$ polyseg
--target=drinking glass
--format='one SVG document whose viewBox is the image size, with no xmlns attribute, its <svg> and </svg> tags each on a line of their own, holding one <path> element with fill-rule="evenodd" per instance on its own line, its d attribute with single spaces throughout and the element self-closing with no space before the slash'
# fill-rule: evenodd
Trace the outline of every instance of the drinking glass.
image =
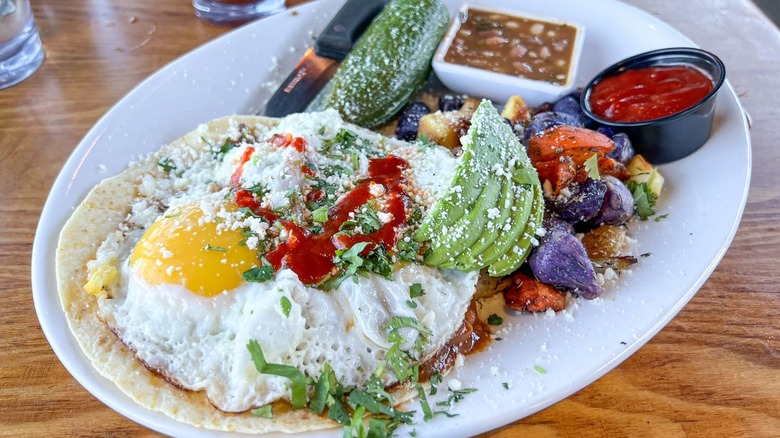
<svg viewBox="0 0 780 438">
<path fill-rule="evenodd" d="M 18 83 L 32 75 L 42 64 L 44 57 L 43 49 L 32 14 L 29 0 L 0 0 L 0 89 L 8 87 Z"/>
<path fill-rule="evenodd" d="M 285 0 L 191 0 L 197 17 L 210 24 L 222 26 L 234 26 L 242 24 L 252 20 L 273 14 L 281 11 L 285 9 Z"/>
</svg>

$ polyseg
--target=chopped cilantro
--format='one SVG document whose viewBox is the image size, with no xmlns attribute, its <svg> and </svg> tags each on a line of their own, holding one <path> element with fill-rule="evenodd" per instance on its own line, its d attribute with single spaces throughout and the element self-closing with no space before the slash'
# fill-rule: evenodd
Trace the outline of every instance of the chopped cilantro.
<svg viewBox="0 0 780 438">
<path fill-rule="evenodd" d="M 329 376 L 333 374 L 329 364 L 325 363 L 319 380 L 316 382 L 313 394 L 308 408 L 314 413 L 320 416 L 324 411 L 330 391 L 330 381 Z"/>
<path fill-rule="evenodd" d="M 312 211 L 312 220 L 316 222 L 321 223 L 327 222 L 328 218 L 328 208 L 324 206 L 316 209 L 317 210 Z"/>
<path fill-rule="evenodd" d="M 254 364 L 259 373 L 279 376 L 284 377 L 290 380 L 291 397 L 290 402 L 293 408 L 297 409 L 305 407 L 307 403 L 307 390 L 305 380 L 303 373 L 294 367 L 288 365 L 276 364 L 269 364 L 266 360 L 259 344 L 254 340 L 250 340 L 247 346 Z"/>
<path fill-rule="evenodd" d="M 400 341 L 391 347 L 386 354 L 385 360 L 389 367 L 392 369 L 399 381 L 404 381 L 412 377 L 414 373 L 411 364 L 410 366 L 411 358 L 408 353 L 400 349 Z"/>
<path fill-rule="evenodd" d="M 443 379 L 442 375 L 440 373 L 436 373 L 432 375 L 431 375 L 429 379 L 429 382 L 431 386 L 429 394 L 433 395 L 437 394 L 438 390 L 438 389 L 437 385 L 441 383 Z"/>
<path fill-rule="evenodd" d="M 360 170 L 360 162 L 359 155 L 357 150 L 352 150 L 350 153 L 350 157 L 352 165 L 352 171 L 357 174 Z"/>
<path fill-rule="evenodd" d="M 410 286 L 409 290 L 411 299 L 412 298 L 417 298 L 422 296 L 425 295 L 424 289 L 423 289 L 421 284 L 419 283 L 414 283 Z"/>
<path fill-rule="evenodd" d="M 336 250 L 336 255 L 333 262 L 345 269 L 348 278 L 349 277 L 356 274 L 358 269 L 363 266 L 364 262 L 363 258 L 361 257 L 361 253 L 371 242 L 360 242 L 345 250 L 344 249 Z"/>
<path fill-rule="evenodd" d="M 336 288 L 346 279 L 355 276 L 361 270 L 365 270 L 365 261 L 361 254 L 371 242 L 358 242 L 348 249 L 342 249 L 336 250 L 336 254 L 333 260 L 334 264 L 342 270 L 338 275 L 317 285 L 324 290 L 332 290 Z M 357 276 L 353 279 L 357 283 Z"/>
<path fill-rule="evenodd" d="M 280 304 L 285 317 L 289 317 L 292 305 L 291 301 L 285 296 L 280 297 Z"/>
<path fill-rule="evenodd" d="M 457 403 L 464 399 L 466 395 L 470 394 L 478 390 L 475 388 L 465 388 L 457 390 L 448 389 L 451 393 L 446 401 L 437 402 L 437 406 L 444 406 L 451 407 L 455 403 Z"/>
<path fill-rule="evenodd" d="M 419 149 L 424 150 L 432 148 L 433 146 L 426 134 L 422 133 L 424 134 L 419 134 L 419 135 L 416 140 L 415 139 L 412 143 L 416 145 Z"/>
<path fill-rule="evenodd" d="M 433 417 L 433 412 L 427 400 L 426 394 L 423 386 L 418 383 L 414 385 L 420 399 L 420 403 L 423 411 L 423 418 L 426 423 Z"/>
<path fill-rule="evenodd" d="M 431 330 L 416 319 L 412 317 L 398 316 L 393 316 L 387 327 L 389 331 L 387 338 L 389 342 L 404 342 L 404 338 L 400 333 L 400 329 L 405 328 L 411 328 L 418 331 L 418 336 L 427 338 L 433 334 Z"/>
<path fill-rule="evenodd" d="M 509 383 L 507 382 L 503 382 L 502 385 L 503 388 L 507 390 L 509 389 Z"/>
<path fill-rule="evenodd" d="M 357 222 L 352 220 L 345 220 L 340 226 L 339 230 L 342 231 L 346 231 L 353 228 L 357 225 Z M 352 232 L 347 234 L 352 235 Z"/>
<path fill-rule="evenodd" d="M 410 225 L 416 223 L 418 223 L 422 218 L 422 211 L 419 207 L 415 207 L 413 210 L 408 222 L 406 222 Z"/>
<path fill-rule="evenodd" d="M 265 405 L 261 407 L 251 410 L 251 414 L 254 416 L 259 417 L 266 418 L 270 419 L 273 418 L 272 406 L 269 404 L 270 405 Z"/>
<path fill-rule="evenodd" d="M 634 207 L 634 214 L 638 216 L 644 221 L 656 213 L 653 209 L 656 202 L 656 196 L 648 186 L 646 183 L 637 183 L 630 180 L 627 186 L 631 192 L 634 199 L 635 206 Z"/>
<path fill-rule="evenodd" d="M 322 173 L 327 176 L 338 175 L 350 175 L 354 172 L 352 170 L 346 167 L 339 165 L 335 164 L 324 168 Z"/>
<path fill-rule="evenodd" d="M 233 148 L 237 146 L 231 142 L 230 138 L 226 138 L 225 141 L 220 147 L 217 153 L 221 155 L 225 154 Z"/>
<path fill-rule="evenodd" d="M 322 192 L 322 196 L 315 201 L 310 201 L 306 202 L 306 206 L 311 210 L 314 210 L 320 207 L 330 207 L 335 202 L 337 187 L 328 183 L 323 179 L 315 177 L 307 177 L 312 181 L 311 186 L 311 191 L 318 191 Z"/>
<path fill-rule="evenodd" d="M 258 198 L 262 198 L 268 191 L 268 189 L 262 184 L 258 183 L 250 187 L 243 189 L 253 194 Z"/>
<path fill-rule="evenodd" d="M 307 226 L 306 229 L 312 234 L 320 234 L 323 230 L 323 226 L 319 224 L 314 224 L 316 225 Z"/>
<path fill-rule="evenodd" d="M 381 228 L 382 224 L 377 214 L 368 204 L 364 204 L 360 211 L 356 216 L 356 220 L 361 229 L 363 234 L 369 234 L 373 233 L 377 231 Z"/>
<path fill-rule="evenodd" d="M 165 158 L 161 158 L 157 163 L 159 167 L 161 167 L 164 171 L 169 173 L 170 172 L 176 169 L 176 167 L 173 163 L 170 158 L 166 157 Z"/>
<path fill-rule="evenodd" d="M 390 364 L 401 382 L 410 376 L 408 369 L 401 369 L 401 374 L 407 375 L 403 379 L 398 373 L 397 366 L 404 368 L 398 361 L 403 360 L 412 359 L 408 351 L 401 354 L 400 347 L 406 340 L 399 331 L 403 328 L 411 328 L 418 332 L 414 342 L 414 349 L 421 352 L 424 345 L 428 343 L 429 338 L 432 334 L 431 330 L 416 319 L 411 317 L 394 316 L 386 328 L 389 329 L 387 340 L 395 345 L 392 347 L 398 347 L 397 356 L 393 357 L 394 362 Z M 412 365 L 406 364 L 410 367 Z"/>
<path fill-rule="evenodd" d="M 503 322 L 503 318 L 494 313 L 490 315 L 489 315 L 487 319 L 487 323 L 494 326 L 501 325 Z"/>
<path fill-rule="evenodd" d="M 454 414 L 450 413 L 447 411 L 444 410 L 434 411 L 434 415 L 443 415 L 449 418 L 457 417 L 460 414 Z"/>
<path fill-rule="evenodd" d="M 242 277 L 245 281 L 252 282 L 263 282 L 268 280 L 272 278 L 274 273 L 273 267 L 269 265 L 264 265 L 262 266 L 257 266 L 249 269 L 243 272 Z"/>
<path fill-rule="evenodd" d="M 354 389 L 349 393 L 348 402 L 349 406 L 354 409 L 358 406 L 364 407 L 366 411 L 376 414 L 381 414 L 389 416 L 392 416 L 392 408 L 389 406 L 383 403 L 368 392 L 358 389 Z"/>
<path fill-rule="evenodd" d="M 256 218 L 262 217 L 258 215 L 248 207 L 241 207 L 238 210 L 242 215 L 246 216 L 250 216 Z"/>
<path fill-rule="evenodd" d="M 405 302 L 408 307 L 414 309 L 418 306 L 416 302 L 412 300 L 406 300 L 406 302 Z"/>
<path fill-rule="evenodd" d="M 405 233 L 403 238 L 399 239 L 396 244 L 396 249 L 398 258 L 402 260 L 409 261 L 416 261 L 420 247 L 419 243 L 415 242 L 411 236 L 414 234 L 411 229 Z"/>
<path fill-rule="evenodd" d="M 366 271 L 375 273 L 390 280 L 393 280 L 392 273 L 393 275 L 393 263 L 384 246 L 380 244 L 374 247 L 365 258 L 364 263 L 364 268 Z"/>
<path fill-rule="evenodd" d="M 351 437 L 356 436 L 359 438 L 367 436 L 364 429 L 363 417 L 366 410 L 364 406 L 358 406 L 354 408 L 352 416 L 348 425 L 345 425 L 344 430 L 344 437 Z"/>
<path fill-rule="evenodd" d="M 348 425 L 352 423 L 352 419 L 348 412 L 341 401 L 333 397 L 329 397 L 327 405 L 328 407 L 328 412 L 327 417 L 332 420 L 338 423 L 344 425 Z"/>
<path fill-rule="evenodd" d="M 342 149 L 347 148 L 352 148 L 356 146 L 357 135 L 353 132 L 346 129 L 340 129 L 334 136 L 331 140 L 324 140 L 322 149 L 324 153 L 330 150 L 332 146 L 337 146 Z"/>
<path fill-rule="evenodd" d="M 593 155 L 584 162 L 584 167 L 586 171 L 589 178 L 596 180 L 601 180 L 598 165 L 598 156 L 595 152 Z"/>
<path fill-rule="evenodd" d="M 208 251 L 213 251 L 225 253 L 228 251 L 226 248 L 208 244 L 203 248 Z"/>
</svg>

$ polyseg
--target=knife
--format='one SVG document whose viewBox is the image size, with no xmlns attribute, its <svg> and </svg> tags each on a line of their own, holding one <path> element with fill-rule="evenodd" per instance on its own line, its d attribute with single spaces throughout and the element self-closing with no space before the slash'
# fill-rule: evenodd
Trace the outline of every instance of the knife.
<svg viewBox="0 0 780 438">
<path fill-rule="evenodd" d="M 347 0 L 316 40 L 315 45 L 306 51 L 293 70 L 267 102 L 261 114 L 271 117 L 280 117 L 305 110 L 309 104 L 330 79 L 358 39 L 373 19 L 384 7 L 384 0 Z"/>
</svg>

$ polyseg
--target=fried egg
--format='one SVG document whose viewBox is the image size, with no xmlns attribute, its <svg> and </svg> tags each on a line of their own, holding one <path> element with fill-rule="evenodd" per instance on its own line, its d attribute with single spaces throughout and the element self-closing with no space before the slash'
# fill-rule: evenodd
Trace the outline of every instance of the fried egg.
<svg viewBox="0 0 780 438">
<path fill-rule="evenodd" d="M 370 270 L 340 278 L 348 269 L 336 263 L 321 283 L 305 283 L 286 258 L 274 266 L 273 252 L 293 244 L 296 229 L 315 236 L 329 226 L 313 193 L 331 201 L 328 217 L 370 174 L 371 159 L 392 153 L 408 163 L 395 193 L 390 182 L 371 185 L 365 202 L 345 214 L 352 228 L 337 223 L 350 238 L 371 235 L 370 226 L 383 227 L 394 219 L 387 210 L 401 193 L 406 211 L 428 209 L 451 178 L 456 159 L 444 148 L 397 143 L 343 122 L 332 112 L 288 117 L 273 128 L 238 126 L 219 136 L 200 136 L 212 146 L 197 154 L 184 147 L 179 155 L 166 157 L 166 169 L 142 179 L 137 200 L 122 231 L 108 237 L 89 266 L 88 290 L 99 294 L 99 316 L 142 363 L 183 389 L 204 392 L 213 405 L 224 412 L 242 412 L 279 400 L 291 400 L 289 379 L 257 372 L 246 346 L 253 339 L 261 345 L 267 362 L 293 366 L 311 378 L 318 379 L 326 362 L 345 386 L 362 385 L 374 374 L 388 387 L 398 380 L 383 360 L 390 346 L 388 327 L 393 317 L 412 317 L 432 331 L 419 359 L 430 357 L 447 342 L 460 327 L 475 290 L 478 274 L 429 267 L 396 257 L 397 248 L 387 248 L 392 270 L 384 275 Z M 269 278 L 258 281 L 246 273 L 260 267 L 273 270 Z M 304 139 L 305 148 L 288 147 L 278 134 Z M 419 335 L 414 328 L 402 329 L 407 349 Z M 403 241 L 406 223 L 391 227 L 398 242 Z M 425 294 L 411 298 L 410 287 L 417 284 Z M 251 208 L 240 204 L 242 196 L 251 196 Z M 339 152 L 333 141 L 347 137 Z M 361 223 L 361 214 L 378 220 Z"/>
</svg>

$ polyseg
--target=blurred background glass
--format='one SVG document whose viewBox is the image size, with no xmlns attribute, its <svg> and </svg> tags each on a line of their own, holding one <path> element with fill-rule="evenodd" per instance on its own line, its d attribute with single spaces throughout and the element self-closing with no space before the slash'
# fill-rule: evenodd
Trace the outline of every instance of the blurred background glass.
<svg viewBox="0 0 780 438">
<path fill-rule="evenodd" d="M 44 54 L 38 31 L 33 18 L 29 0 L 0 0 L 0 89 L 8 87 L 18 83 L 27 78 L 39 68 L 43 61 Z"/>
<path fill-rule="evenodd" d="M 238 25 L 279 12 L 285 9 L 285 0 L 193 0 L 193 5 L 197 17 L 210 24 L 221 26 L 234 26 Z"/>
</svg>

